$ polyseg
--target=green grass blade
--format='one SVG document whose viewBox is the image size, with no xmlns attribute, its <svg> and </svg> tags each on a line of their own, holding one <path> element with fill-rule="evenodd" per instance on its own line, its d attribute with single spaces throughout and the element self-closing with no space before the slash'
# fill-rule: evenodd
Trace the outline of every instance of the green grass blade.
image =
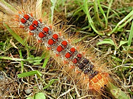
<svg viewBox="0 0 133 99">
<path fill-rule="evenodd" d="M 100 10 L 104 17 L 105 23 L 105 28 L 107 28 L 108 22 L 108 20 L 105 14 L 103 9 L 102 8 L 101 3 L 100 5 L 100 0 L 98 0 L 98 5 Z"/>
<path fill-rule="evenodd" d="M 99 10 L 99 6 L 101 5 L 99 0 L 95 0 L 94 3 L 94 10 L 95 16 L 97 20 L 94 20 L 98 22 L 96 23 L 98 23 L 100 27 L 104 28 L 104 25 L 102 21 L 101 20 Z"/>
<path fill-rule="evenodd" d="M 45 89 L 49 87 L 51 86 L 49 85 L 51 85 L 56 81 L 59 79 L 53 79 L 51 80 L 50 80 L 48 84 L 47 83 L 47 87 L 46 85 L 43 89 Z"/>
<path fill-rule="evenodd" d="M 52 5 L 51 8 L 51 23 L 53 23 L 54 11 L 57 0 L 51 0 Z"/>
<path fill-rule="evenodd" d="M 88 0 L 84 0 L 83 4 L 84 4 L 83 10 L 87 16 L 88 20 L 89 23 L 94 31 L 99 35 L 103 35 L 103 33 L 101 33 L 98 31 L 96 29 L 94 25 L 94 23 L 90 15 L 88 8 L 88 2 L 87 4 Z"/>
<path fill-rule="evenodd" d="M 99 15 L 98 11 L 99 13 L 98 9 L 97 0 L 95 0 L 94 3 L 94 11 L 96 19 L 96 21 L 100 24 L 101 23 L 100 20 Z"/>
<path fill-rule="evenodd" d="M 128 39 L 128 45 L 130 48 L 132 40 L 133 36 L 133 20 L 132 22 L 130 32 Z"/>
<path fill-rule="evenodd" d="M 118 48 L 127 43 L 129 42 L 127 41 L 120 41 L 120 43 L 118 47 Z"/>
<path fill-rule="evenodd" d="M 115 61 L 121 62 L 123 61 L 119 58 L 115 56 L 111 56 Z"/>
<path fill-rule="evenodd" d="M 110 11 L 114 13 L 113 16 L 114 17 L 115 16 L 120 17 L 118 13 L 119 12 L 117 12 L 113 9 L 110 8 Z M 108 6 L 104 5 L 101 5 L 102 7 L 108 9 Z M 108 18 L 112 16 L 113 15 L 109 16 Z"/>
<path fill-rule="evenodd" d="M 0 56 L 0 59 L 12 60 L 17 61 L 24 61 L 24 59 L 14 58 L 2 56 Z"/>
<path fill-rule="evenodd" d="M 26 46 L 26 45 L 23 39 L 12 30 L 7 24 L 3 23 L 4 25 L 13 37 L 24 46 Z"/>
<path fill-rule="evenodd" d="M 21 73 L 23 73 L 24 69 L 24 63 L 25 62 L 21 61 Z M 22 53 L 21 50 L 19 50 L 20 58 L 23 59 Z"/>
<path fill-rule="evenodd" d="M 43 75 L 38 71 L 36 70 L 34 71 L 26 72 L 19 74 L 18 75 L 19 78 L 31 76 L 37 74 L 39 77 Z"/>
<path fill-rule="evenodd" d="M 40 58 L 36 58 L 26 59 L 14 58 L 10 57 L 0 56 L 0 59 L 12 60 L 17 61 L 28 61 L 26 62 L 32 61 L 36 61 L 42 59 Z"/>
<path fill-rule="evenodd" d="M 114 45 L 115 47 L 115 44 L 112 39 L 105 39 L 102 41 L 97 43 L 97 45 L 108 44 Z"/>
<path fill-rule="evenodd" d="M 111 0 L 110 2 L 109 0 L 109 5 L 107 13 L 107 19 L 109 16 L 109 14 L 111 10 L 111 6 L 113 2 L 113 0 Z"/>
<path fill-rule="evenodd" d="M 46 55 L 48 56 L 46 57 L 42 67 L 45 68 L 50 57 L 50 55 Z"/>
<path fill-rule="evenodd" d="M 133 17 L 133 9 L 129 14 L 120 21 L 115 27 L 108 35 L 110 36 L 112 33 L 116 32 L 116 31 L 120 25 L 130 18 L 130 16 L 132 20 L 133 19 L 132 15 Z"/>
<path fill-rule="evenodd" d="M 127 19 L 124 23 L 119 26 L 117 30 L 118 30 L 118 31 L 128 23 L 130 23 L 133 19 L 133 17 L 132 17 L 128 19 Z"/>
</svg>

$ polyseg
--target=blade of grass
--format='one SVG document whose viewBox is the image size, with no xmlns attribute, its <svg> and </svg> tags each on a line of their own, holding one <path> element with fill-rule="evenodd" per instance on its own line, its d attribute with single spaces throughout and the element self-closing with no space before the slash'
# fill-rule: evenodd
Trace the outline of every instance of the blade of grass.
<svg viewBox="0 0 133 99">
<path fill-rule="evenodd" d="M 48 89 L 46 88 L 50 87 L 50 85 L 51 85 L 56 81 L 59 79 L 53 79 L 51 80 L 50 80 L 48 84 L 47 83 L 47 87 L 46 85 L 43 89 Z"/>
<path fill-rule="evenodd" d="M 25 62 L 21 61 L 21 73 L 23 73 L 24 69 L 24 63 Z M 23 59 L 22 53 L 20 49 L 19 51 L 20 57 L 20 59 Z"/>
<path fill-rule="evenodd" d="M 129 18 L 131 17 L 131 19 L 133 19 L 132 15 L 133 17 L 133 9 L 129 14 L 120 21 L 111 32 L 108 33 L 108 37 L 109 36 L 117 30 L 119 26 Z"/>
<path fill-rule="evenodd" d="M 103 9 L 102 8 L 101 3 L 100 5 L 100 0 L 98 0 L 98 5 L 100 10 L 104 17 L 105 23 L 105 28 L 107 28 L 108 22 L 108 21 Z"/>
<path fill-rule="evenodd" d="M 51 8 L 51 23 L 53 23 L 53 21 L 54 11 L 57 0 L 51 0 L 52 5 Z"/>
<path fill-rule="evenodd" d="M 84 0 L 83 5 L 84 5 L 83 10 L 86 15 L 87 15 L 88 21 L 88 22 L 91 26 L 94 31 L 99 35 L 103 35 L 105 34 L 98 32 L 100 31 L 97 31 L 94 25 L 94 23 L 90 15 L 88 8 L 88 4 L 87 1 L 89 0 Z"/>
<path fill-rule="evenodd" d="M 96 19 L 96 20 L 103 29 L 104 25 L 99 16 L 98 4 L 99 0 L 94 0 L 94 11 Z M 100 3 L 99 2 L 99 4 L 100 4 Z"/>
<path fill-rule="evenodd" d="M 50 55 L 46 55 L 48 56 L 46 57 L 42 67 L 45 68 L 50 57 Z"/>
<path fill-rule="evenodd" d="M 24 46 L 27 46 L 22 38 L 15 33 L 7 24 L 3 23 L 4 25 L 13 37 Z"/>
<path fill-rule="evenodd" d="M 110 8 L 110 11 L 114 13 L 113 15 L 119 17 L 120 17 L 118 13 L 119 12 L 117 12 L 114 10 Z M 101 5 L 102 7 L 108 9 L 108 6 L 104 5 Z"/>
<path fill-rule="evenodd" d="M 84 36 L 84 37 L 73 40 L 72 43 L 73 44 L 77 43 L 90 36 L 91 35 L 88 35 Z"/>
<path fill-rule="evenodd" d="M 123 61 L 119 58 L 115 56 L 111 56 L 115 61 L 121 62 Z"/>
<path fill-rule="evenodd" d="M 0 56 L 0 59 L 12 60 L 17 61 L 24 61 L 25 59 L 14 58 L 2 56 Z"/>
<path fill-rule="evenodd" d="M 133 19 L 132 17 L 130 18 L 125 22 L 121 25 L 119 26 L 117 30 L 119 30 L 123 27 L 128 23 L 132 21 Z"/>
<path fill-rule="evenodd" d="M 104 39 L 104 40 L 97 43 L 97 45 L 108 44 L 112 44 L 110 45 L 116 46 L 112 39 Z"/>
<path fill-rule="evenodd" d="M 109 5 L 107 13 L 107 19 L 109 16 L 109 14 L 111 10 L 111 5 L 112 7 L 113 0 L 111 0 L 110 2 L 109 0 Z"/>
<path fill-rule="evenodd" d="M 28 61 L 38 60 L 34 58 L 32 59 L 26 59 L 14 58 L 10 57 L 0 56 L 0 59 L 12 60 L 17 61 L 27 61 L 30 62 Z M 40 59 L 41 58 L 37 59 L 40 60 Z"/>
<path fill-rule="evenodd" d="M 78 15 L 80 11 L 84 10 L 83 9 L 83 5 L 80 5 L 80 7 L 76 9 L 76 10 L 73 14 L 73 16 Z"/>
<path fill-rule="evenodd" d="M 30 76 L 37 74 L 39 77 L 43 75 L 38 71 L 36 70 L 34 71 L 26 72 L 19 74 L 18 75 L 19 78 Z"/>
<path fill-rule="evenodd" d="M 130 48 L 132 40 L 133 36 L 133 20 L 132 22 L 130 32 L 128 39 L 128 45 Z"/>
</svg>

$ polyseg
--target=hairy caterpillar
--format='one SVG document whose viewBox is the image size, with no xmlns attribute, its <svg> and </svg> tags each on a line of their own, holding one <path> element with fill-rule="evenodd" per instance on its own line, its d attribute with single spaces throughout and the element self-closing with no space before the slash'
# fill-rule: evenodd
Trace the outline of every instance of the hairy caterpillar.
<svg viewBox="0 0 133 99">
<path fill-rule="evenodd" d="M 11 15 L 17 15 L 16 17 L 18 18 L 18 22 L 13 20 L 14 24 L 15 27 L 15 24 L 18 28 L 20 24 L 20 27 L 24 29 L 15 32 L 19 34 L 23 32 L 21 31 L 27 32 L 23 35 L 28 36 L 28 35 L 33 36 L 34 36 L 34 41 L 38 40 L 37 41 L 41 46 L 45 46 L 51 53 L 51 56 L 54 57 L 55 60 L 63 65 L 64 70 L 66 70 L 73 78 L 74 76 L 75 83 L 77 83 L 83 88 L 84 88 L 89 91 L 90 91 L 91 88 L 93 92 L 98 91 L 96 92 L 100 92 L 104 86 L 108 84 L 110 78 L 108 73 L 104 72 L 106 71 L 106 69 L 102 71 L 98 65 L 103 65 L 101 64 L 97 64 L 92 62 L 83 52 L 73 45 L 61 35 L 63 33 L 59 31 L 56 31 L 55 27 L 49 26 L 49 24 L 48 22 L 44 23 L 40 20 L 37 19 L 41 17 L 40 16 L 38 17 L 39 14 L 33 15 L 36 13 L 30 14 L 28 13 L 30 12 L 34 12 L 33 9 L 29 11 L 23 11 L 19 9 L 20 10 L 19 14 L 17 11 L 12 13 Z M 9 23 L 9 25 L 10 27 L 12 22 Z M 25 10 L 24 8 L 21 9 Z M 32 4 L 33 8 L 35 5 L 33 6 Z M 13 18 L 9 19 L 10 20 Z M 47 20 L 46 18 L 45 21 Z M 15 30 L 14 28 L 13 30 Z M 86 50 L 85 48 L 84 50 Z M 14 19 L 14 16 L 13 17 Z M 94 90 L 96 91 L 93 91 Z"/>
<path fill-rule="evenodd" d="M 29 31 L 29 35 L 33 35 L 37 40 L 37 41 L 42 43 L 42 45 L 45 45 L 47 49 L 51 50 L 52 51 L 57 55 L 55 56 L 61 56 L 62 60 L 63 61 L 68 63 L 69 61 L 69 65 L 67 66 L 73 66 L 73 70 L 75 67 L 75 73 L 78 72 L 76 73 L 84 72 L 81 74 L 85 75 L 82 77 L 87 77 L 83 79 L 88 79 L 89 84 L 90 82 L 89 88 L 91 85 L 92 89 L 99 90 L 108 82 L 106 77 L 108 77 L 108 74 L 106 73 L 101 73 L 100 71 L 94 70 L 94 65 L 87 59 L 82 55 L 84 54 L 80 54 L 75 47 L 72 47 L 72 45 L 70 45 L 68 41 L 58 36 L 60 35 L 52 31 L 52 27 L 51 29 L 49 26 L 42 23 L 33 18 L 30 14 L 25 14 L 25 13 L 23 14 L 19 14 L 19 21 L 22 26 L 20 27 L 23 27 Z"/>
</svg>

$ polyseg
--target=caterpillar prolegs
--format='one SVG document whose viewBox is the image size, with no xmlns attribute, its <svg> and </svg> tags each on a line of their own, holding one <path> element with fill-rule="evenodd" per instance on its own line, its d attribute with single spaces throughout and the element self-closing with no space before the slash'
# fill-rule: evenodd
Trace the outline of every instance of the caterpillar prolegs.
<svg viewBox="0 0 133 99">
<path fill-rule="evenodd" d="M 84 55 L 77 50 L 76 47 L 72 46 L 69 42 L 69 41 L 64 38 L 59 34 L 61 33 L 55 32 L 53 31 L 51 26 L 47 26 L 49 25 L 43 23 L 39 20 L 35 19 L 32 15 L 27 13 L 22 13 L 22 12 L 17 16 L 21 27 L 28 31 L 29 35 L 30 35 L 34 36 L 37 40 L 37 41 L 43 45 L 49 50 L 53 51 L 54 54 L 56 54 L 56 56 L 60 57 L 62 61 L 68 65 L 69 66 L 67 67 L 72 66 L 76 74 L 77 73 L 84 75 L 80 77 L 85 77 L 84 79 L 88 81 L 89 85 L 89 88 L 87 89 L 93 89 L 97 91 L 101 91 L 99 90 L 105 86 L 108 82 L 108 73 L 104 73 L 99 71 L 95 69 L 95 67 L 91 61 L 85 57 L 84 56 Z"/>
</svg>

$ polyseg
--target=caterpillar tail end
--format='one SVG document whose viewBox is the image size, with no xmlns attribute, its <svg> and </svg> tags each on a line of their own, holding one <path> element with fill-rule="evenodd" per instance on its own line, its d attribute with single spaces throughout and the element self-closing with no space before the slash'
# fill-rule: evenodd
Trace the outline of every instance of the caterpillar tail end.
<svg viewBox="0 0 133 99">
<path fill-rule="evenodd" d="M 108 84 L 109 80 L 109 74 L 107 73 L 100 73 L 98 74 L 93 78 L 90 80 L 90 84 L 89 88 L 98 92 L 100 92 L 103 87 Z"/>
</svg>

